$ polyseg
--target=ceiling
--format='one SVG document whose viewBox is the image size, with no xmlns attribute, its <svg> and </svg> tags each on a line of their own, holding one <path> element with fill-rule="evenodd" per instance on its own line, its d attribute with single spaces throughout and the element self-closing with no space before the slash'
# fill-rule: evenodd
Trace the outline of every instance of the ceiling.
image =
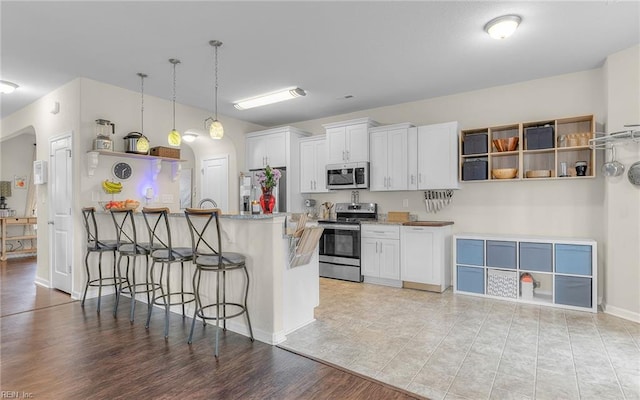
<svg viewBox="0 0 640 400">
<path fill-rule="evenodd" d="M 17 2 L 1 1 L 1 78 L 21 85 L 12 95 L 1 94 L 2 118 L 77 77 L 84 77 L 140 92 L 139 72 L 146 72 L 145 94 L 172 99 L 172 66 L 167 59 L 176 57 L 183 62 L 177 66 L 177 102 L 213 111 L 213 48 L 207 43 L 214 38 L 223 42 L 219 52 L 219 114 L 269 127 L 528 80 L 601 67 L 607 55 L 640 43 L 640 1 L 504 2 L 467 1 L 427 2 L 377 1 L 331 2 L 209 1 L 115 2 Z M 246 111 L 235 110 L 233 101 L 295 85 L 308 91 L 307 97 Z M 487 21 L 501 15 L 514 13 L 522 17 L 521 26 L 511 39 L 494 41 L 482 30 Z"/>
</svg>

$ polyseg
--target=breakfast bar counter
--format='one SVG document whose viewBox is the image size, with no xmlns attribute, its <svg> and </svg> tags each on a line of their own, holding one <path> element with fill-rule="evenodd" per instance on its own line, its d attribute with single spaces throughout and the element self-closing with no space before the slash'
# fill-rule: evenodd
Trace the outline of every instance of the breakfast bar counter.
<svg viewBox="0 0 640 400">
<path fill-rule="evenodd" d="M 293 267 L 289 266 L 290 237 L 285 234 L 286 214 L 258 215 L 221 215 L 220 220 L 223 252 L 241 252 L 246 258 L 246 264 L 250 280 L 247 303 L 255 339 L 270 344 L 276 344 L 286 340 L 287 334 L 314 321 L 314 309 L 319 303 L 319 286 L 318 253 L 317 246 L 309 264 Z M 171 213 L 169 217 L 173 246 L 191 247 L 191 237 L 184 213 Z M 227 298 L 237 298 L 241 295 L 245 280 L 243 274 L 227 274 Z M 108 212 L 95 213 L 101 230 L 101 238 L 115 238 L 115 227 Z M 215 273 L 203 277 L 200 291 L 204 303 L 211 302 L 215 297 Z M 140 243 L 148 241 L 147 227 L 141 212 L 135 212 L 136 229 Z M 248 329 L 245 318 L 234 318 L 227 321 L 227 328 L 235 332 L 248 336 Z M 194 266 L 188 262 L 185 267 L 189 277 L 193 274 Z M 187 305 L 187 315 L 192 315 L 194 310 L 193 303 Z M 210 229 L 210 239 L 215 239 L 215 229 Z M 146 302 L 146 296 L 139 296 L 137 300 Z M 163 329 L 152 325 L 149 329 Z M 177 306 L 173 311 L 182 313 Z M 177 274 L 175 283 L 179 283 Z"/>
</svg>

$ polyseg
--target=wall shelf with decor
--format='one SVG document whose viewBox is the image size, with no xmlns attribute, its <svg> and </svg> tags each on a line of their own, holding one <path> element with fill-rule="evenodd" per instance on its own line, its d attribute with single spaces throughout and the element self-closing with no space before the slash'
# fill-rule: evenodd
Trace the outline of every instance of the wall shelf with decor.
<svg viewBox="0 0 640 400">
<path fill-rule="evenodd" d="M 181 169 L 181 163 L 187 161 L 180 159 L 143 154 L 109 151 L 98 151 L 92 150 L 87 152 L 87 171 L 89 176 L 93 176 L 98 165 L 100 156 L 118 157 L 149 160 L 152 162 L 152 168 L 154 172 L 154 179 L 161 170 L 162 168 L 162 162 L 170 163 L 172 167 L 171 176 L 174 181 L 179 177 Z"/>
<path fill-rule="evenodd" d="M 586 179 L 595 177 L 595 152 L 589 141 L 595 137 L 595 121 L 593 115 L 528 122 L 482 128 L 462 130 L 460 136 L 459 180 L 465 182 L 577 179 Z"/>
</svg>

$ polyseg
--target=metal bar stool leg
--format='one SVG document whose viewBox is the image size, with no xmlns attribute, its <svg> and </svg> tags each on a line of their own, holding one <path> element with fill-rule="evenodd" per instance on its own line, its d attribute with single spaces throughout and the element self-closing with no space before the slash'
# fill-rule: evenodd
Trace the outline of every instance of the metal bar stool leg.
<svg viewBox="0 0 640 400">
<path fill-rule="evenodd" d="M 85 264 L 87 277 L 87 281 L 83 295 L 81 303 L 81 306 L 84 307 L 86 297 L 89 285 L 90 285 L 90 273 L 89 266 L 88 262 L 89 256 L 91 252 L 87 251 L 85 258 Z"/>
<path fill-rule="evenodd" d="M 101 268 L 102 262 L 102 252 L 99 252 L 99 256 L 98 269 L 99 276 L 98 295 L 97 311 L 99 314 L 100 310 L 101 301 L 102 285 L 102 278 L 103 280 L 102 273 L 102 266 Z"/>
<path fill-rule="evenodd" d="M 146 322 L 145 328 L 148 329 L 149 327 L 152 312 L 154 304 L 156 300 L 156 295 L 157 285 L 154 283 L 152 283 L 152 294 L 151 299 L 148 303 L 147 321 Z M 153 261 L 150 270 L 150 274 L 151 282 L 155 282 L 153 279 L 154 272 L 156 263 L 154 259 Z"/>
<path fill-rule="evenodd" d="M 130 323 L 134 321 L 135 306 L 136 300 L 135 286 L 136 288 L 136 261 L 137 257 L 134 257 L 133 261 L 132 272 L 132 276 L 133 284 L 130 289 L 131 299 L 130 319 Z M 129 265 L 129 261 L 130 257 L 128 257 L 128 263 Z"/>
<path fill-rule="evenodd" d="M 167 267 L 166 281 L 167 291 L 166 297 L 164 297 L 165 303 L 165 317 L 164 336 L 166 340 L 168 338 L 169 324 L 169 316 L 171 300 L 170 279 L 170 268 L 171 264 L 168 262 Z"/>
<path fill-rule="evenodd" d="M 192 321 L 191 326 L 190 332 L 188 340 L 188 344 L 191 344 L 196 320 L 201 306 L 200 295 L 199 297 L 200 279 L 201 273 L 200 268 L 196 267 L 196 270 L 193 277 L 193 285 L 195 292 L 195 309 Z"/>
<path fill-rule="evenodd" d="M 247 303 L 249 287 L 249 280 L 250 280 L 248 272 L 246 265 L 243 268 L 246 278 L 246 283 L 244 301 L 245 315 L 246 313 L 247 320 L 250 336 L 251 341 L 253 342 L 254 340 L 251 323 L 250 320 Z"/>
</svg>

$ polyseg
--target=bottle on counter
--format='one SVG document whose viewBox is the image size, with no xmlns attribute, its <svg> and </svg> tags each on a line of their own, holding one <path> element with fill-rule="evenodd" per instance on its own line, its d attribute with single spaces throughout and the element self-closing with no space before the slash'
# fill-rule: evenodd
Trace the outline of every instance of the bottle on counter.
<svg viewBox="0 0 640 400">
<path fill-rule="evenodd" d="M 260 214 L 261 212 L 261 208 L 259 200 L 259 191 L 257 190 L 257 186 L 253 186 L 252 190 L 251 201 L 251 214 Z"/>
</svg>

